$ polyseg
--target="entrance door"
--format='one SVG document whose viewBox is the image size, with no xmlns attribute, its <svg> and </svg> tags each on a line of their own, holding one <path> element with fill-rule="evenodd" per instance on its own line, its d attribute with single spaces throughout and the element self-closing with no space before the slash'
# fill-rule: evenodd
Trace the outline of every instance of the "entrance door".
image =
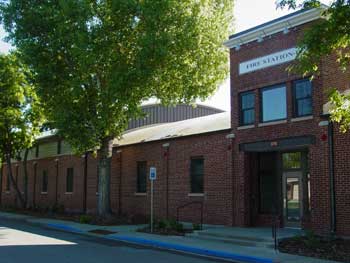
<svg viewBox="0 0 350 263">
<path fill-rule="evenodd" d="M 284 220 L 285 226 L 296 227 L 300 227 L 300 223 L 303 209 L 302 208 L 302 185 L 301 181 L 302 175 L 302 171 L 287 171 L 283 173 L 283 200 L 284 216 Z"/>
</svg>

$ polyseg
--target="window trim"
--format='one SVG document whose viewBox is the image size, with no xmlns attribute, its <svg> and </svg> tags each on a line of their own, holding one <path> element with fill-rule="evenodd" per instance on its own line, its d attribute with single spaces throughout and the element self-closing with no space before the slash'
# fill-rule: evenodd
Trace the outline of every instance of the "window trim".
<svg viewBox="0 0 350 263">
<path fill-rule="evenodd" d="M 190 189 L 189 193 L 190 195 L 197 194 L 204 194 L 205 192 L 205 160 L 204 156 L 194 156 L 190 158 L 189 169 L 189 177 Z M 202 191 L 200 192 L 193 192 L 192 185 L 192 164 L 192 160 L 203 160 L 203 165 L 202 182 Z"/>
<path fill-rule="evenodd" d="M 239 126 L 246 126 L 255 124 L 255 103 L 255 91 L 253 90 L 248 91 L 242 92 L 238 94 L 239 100 Z M 252 94 L 254 98 L 254 104 L 252 108 L 243 109 L 242 106 L 242 97 L 245 95 L 249 95 L 247 94 Z M 253 122 L 249 123 L 244 123 L 243 120 L 244 120 L 243 116 L 243 112 L 247 110 L 253 110 L 254 114 L 254 118 Z"/>
<path fill-rule="evenodd" d="M 287 120 L 288 118 L 288 100 L 287 87 L 286 83 L 280 83 L 278 84 L 277 84 L 260 88 L 259 93 L 260 112 L 260 123 L 267 123 L 280 121 Z M 265 121 L 263 120 L 264 116 L 263 111 L 263 92 L 269 90 L 280 88 L 283 87 L 285 88 L 285 95 L 286 117 L 284 118 L 282 118 Z"/>
<path fill-rule="evenodd" d="M 293 118 L 300 118 L 310 116 L 314 115 L 313 114 L 313 89 L 312 80 L 311 82 L 310 78 L 302 78 L 304 79 L 300 79 L 292 81 L 292 104 Z M 311 95 L 312 96 L 301 98 L 304 99 L 310 98 L 311 100 L 311 113 L 309 114 L 297 115 L 297 108 L 296 89 L 296 84 L 305 81 L 310 81 Z"/>
</svg>

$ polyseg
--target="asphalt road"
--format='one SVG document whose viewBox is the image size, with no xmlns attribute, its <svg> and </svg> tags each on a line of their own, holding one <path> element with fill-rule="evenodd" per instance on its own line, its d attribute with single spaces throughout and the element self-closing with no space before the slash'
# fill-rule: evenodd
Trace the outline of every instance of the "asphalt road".
<svg viewBox="0 0 350 263">
<path fill-rule="evenodd" d="M 48 263 L 110 263 L 131 263 L 135 262 L 148 263 L 173 263 L 211 263 L 216 262 L 213 260 L 194 256 L 175 253 L 148 248 L 131 245 L 114 241 L 104 240 L 97 238 L 67 233 L 43 228 L 23 223 L 5 220 L 0 219 L 0 263 L 39 263 L 43 262 Z"/>
</svg>

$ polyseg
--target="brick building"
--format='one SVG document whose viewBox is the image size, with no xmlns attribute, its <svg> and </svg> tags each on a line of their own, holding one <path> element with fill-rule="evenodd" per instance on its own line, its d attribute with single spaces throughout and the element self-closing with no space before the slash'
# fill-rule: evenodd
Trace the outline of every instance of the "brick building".
<svg viewBox="0 0 350 263">
<path fill-rule="evenodd" d="M 235 179 L 235 211 L 234 224 L 248 226 L 269 225 L 277 214 L 280 226 L 293 226 L 311 228 L 319 232 L 328 233 L 335 230 L 338 234 L 350 235 L 350 209 L 348 205 L 350 200 L 350 192 L 346 186 L 350 183 L 349 173 L 350 169 L 349 154 L 350 134 L 340 134 L 337 127 L 328 122 L 327 109 L 327 88 L 334 87 L 345 90 L 349 88 L 349 75 L 339 71 L 334 58 L 330 56 L 322 59 L 319 76 L 312 80 L 292 73 L 286 70 L 294 61 L 296 54 L 296 44 L 307 28 L 321 19 L 322 8 L 296 12 L 234 35 L 225 43 L 230 49 L 231 73 L 231 125 L 235 138 L 233 153 L 234 157 L 233 172 Z"/>
<path fill-rule="evenodd" d="M 238 226 L 269 226 L 276 219 L 281 227 L 297 227 L 310 228 L 321 233 L 335 232 L 340 235 L 350 236 L 350 133 L 340 134 L 337 126 L 328 121 L 326 90 L 331 86 L 346 91 L 349 87 L 349 76 L 339 71 L 333 56 L 325 57 L 320 66 L 320 74 L 312 80 L 287 71 L 286 68 L 294 62 L 297 42 L 308 27 L 321 19 L 322 8 L 299 11 L 234 35 L 224 44 L 230 48 L 231 74 L 231 114 L 220 113 L 189 119 L 185 117 L 180 120 L 175 118 L 168 121 L 153 121 L 153 125 L 140 127 L 126 132 L 121 140 L 115 142 L 112 162 L 111 185 L 111 204 L 113 212 L 131 217 L 148 216 L 150 203 L 148 172 L 150 166 L 156 166 L 158 175 L 155 184 L 155 213 L 157 218 L 176 217 L 178 212 L 181 221 L 199 221 L 201 204 L 204 210 L 203 217 L 205 223 Z M 96 209 L 97 199 L 97 160 L 90 154 L 82 156 L 72 156 L 69 146 L 54 135 L 49 135 L 38 140 L 38 147 L 32 151 L 29 163 L 29 201 L 32 206 L 47 207 L 62 205 L 69 211 L 94 213 Z M 6 165 L 2 168 L 1 205 L 15 205 L 17 201 L 6 177 Z M 23 190 L 23 169 L 21 163 L 13 162 L 13 169 L 19 188 Z"/>
</svg>

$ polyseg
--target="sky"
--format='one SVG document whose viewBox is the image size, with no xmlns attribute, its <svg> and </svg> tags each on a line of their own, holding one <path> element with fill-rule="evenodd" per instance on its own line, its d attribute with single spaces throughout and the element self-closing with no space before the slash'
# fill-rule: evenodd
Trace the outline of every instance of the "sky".
<svg viewBox="0 0 350 263">
<path fill-rule="evenodd" d="M 236 0 L 235 3 L 234 18 L 235 16 L 235 33 L 239 32 L 268 21 L 287 14 L 292 12 L 294 12 L 286 9 L 282 10 L 276 10 L 275 0 Z M 230 110 L 230 96 L 229 79 L 225 79 L 227 80 L 220 86 L 215 94 L 203 102 L 197 102 L 199 103 L 219 108 L 228 111 Z M 12 47 L 3 41 L 0 41 L 0 52 L 7 52 Z M 5 36 L 5 33 L 2 27 L 0 27 L 0 37 L 2 40 Z"/>
</svg>

